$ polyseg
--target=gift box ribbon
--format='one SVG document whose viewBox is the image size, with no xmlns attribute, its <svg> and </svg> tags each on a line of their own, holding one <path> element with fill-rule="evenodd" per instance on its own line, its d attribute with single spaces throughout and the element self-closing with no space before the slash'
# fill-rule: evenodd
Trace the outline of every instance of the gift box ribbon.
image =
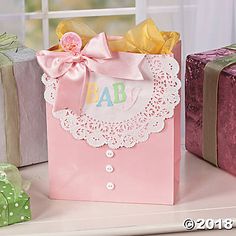
<svg viewBox="0 0 236 236">
<path fill-rule="evenodd" d="M 204 69 L 203 95 L 203 158 L 214 165 L 218 167 L 217 156 L 217 115 L 218 93 L 218 88 L 220 76 L 221 72 L 227 67 L 236 63 L 236 54 L 231 54 L 229 55 L 212 61 L 207 63 Z M 236 44 L 226 47 L 227 48 L 232 50 L 236 50 Z"/>
<path fill-rule="evenodd" d="M 0 181 L 4 181 L 6 183 L 10 183 L 14 188 L 13 193 L 14 191 L 14 196 L 20 195 L 19 194 L 22 189 L 22 179 L 18 169 L 13 165 L 8 163 L 0 163 Z"/>
<path fill-rule="evenodd" d="M 17 37 L 16 35 L 12 35 L 8 34 L 6 32 L 0 35 L 0 52 L 2 52 L 7 50 L 16 49 L 16 51 L 19 45 L 19 41 L 18 43 Z"/>
<path fill-rule="evenodd" d="M 122 37 L 108 37 L 103 33 L 97 34 L 84 24 L 80 23 L 76 20 L 62 21 L 57 28 L 57 34 L 61 43 L 55 47 L 51 48 L 51 51 L 43 50 L 37 53 L 37 58 L 40 65 L 48 76 L 58 80 L 58 84 L 54 107 L 54 111 L 61 110 L 67 108 L 73 110 L 77 115 L 81 114 L 87 92 L 87 85 L 90 71 L 95 72 L 114 78 L 130 80 L 143 80 L 139 66 L 145 55 L 152 53 L 171 53 L 172 49 L 179 39 L 179 34 L 175 32 L 171 32 L 161 33 L 157 28 L 152 20 L 148 19 L 132 29 Z M 69 36 L 71 45 L 64 45 L 65 34 Z M 81 40 L 82 51 L 76 49 L 79 44 L 79 40 Z M 76 40 L 76 35 L 81 38 Z"/>
<path fill-rule="evenodd" d="M 9 223 L 9 206 L 10 202 L 7 197 L 8 191 L 6 186 L 10 186 L 11 188 L 12 197 L 16 200 L 16 196 L 18 196 L 21 190 L 21 177 L 18 170 L 15 166 L 9 164 L 1 163 L 0 166 L 0 187 L 3 183 L 5 187 L 5 189 L 1 190 L 0 195 L 0 215 L 1 213 L 0 222 L 0 226 L 8 225 Z"/>
<path fill-rule="evenodd" d="M 31 216 L 29 198 L 27 194 L 23 190 L 22 179 L 18 169 L 13 165 L 6 163 L 1 163 L 0 166 L 0 222 L 0 226 L 4 226 L 15 223 L 23 221 L 30 220 Z"/>
<path fill-rule="evenodd" d="M 6 157 L 7 161 L 17 166 L 19 166 L 21 162 L 20 149 L 19 138 L 20 134 L 19 115 L 19 106 L 17 88 L 16 82 L 14 77 L 13 64 L 11 60 L 3 53 L 8 50 L 13 50 L 17 51 L 19 44 L 15 35 L 10 35 L 5 33 L 0 36 L 0 80 L 3 86 L 4 102 L 5 129 L 6 151 Z"/>
</svg>

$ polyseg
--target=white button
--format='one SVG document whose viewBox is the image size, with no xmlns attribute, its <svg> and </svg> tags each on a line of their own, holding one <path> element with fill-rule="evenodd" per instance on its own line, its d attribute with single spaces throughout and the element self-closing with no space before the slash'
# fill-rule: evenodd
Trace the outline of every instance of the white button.
<svg viewBox="0 0 236 236">
<path fill-rule="evenodd" d="M 107 150 L 106 152 L 106 156 L 110 158 L 114 157 L 114 152 L 111 150 Z"/>
<path fill-rule="evenodd" d="M 108 182 L 106 186 L 108 190 L 112 190 L 116 187 L 115 186 L 113 183 L 109 182 Z"/>
<path fill-rule="evenodd" d="M 108 173 L 112 173 L 114 170 L 113 166 L 111 165 L 106 165 L 106 170 Z"/>
</svg>

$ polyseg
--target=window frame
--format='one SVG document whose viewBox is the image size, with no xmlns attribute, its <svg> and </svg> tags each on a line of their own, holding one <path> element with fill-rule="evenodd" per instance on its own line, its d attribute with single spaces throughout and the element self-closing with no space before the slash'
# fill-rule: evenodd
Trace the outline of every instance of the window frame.
<svg viewBox="0 0 236 236">
<path fill-rule="evenodd" d="M 52 19 L 62 19 L 74 17 L 85 17 L 102 16 L 106 16 L 129 15 L 135 15 L 135 22 L 138 23 L 145 19 L 146 19 L 147 13 L 146 7 L 147 3 L 146 0 L 135 0 L 135 7 L 112 8 L 100 9 L 73 10 L 57 11 L 50 11 L 49 9 L 49 5 L 48 0 L 41 0 L 41 11 L 39 12 L 26 12 L 24 13 L 26 21 L 27 20 L 31 20 L 35 19 L 43 21 L 42 22 L 43 44 L 44 49 L 45 48 L 49 48 L 50 43 L 49 42 L 49 20 Z"/>
<path fill-rule="evenodd" d="M 50 45 L 49 38 L 49 19 L 62 19 L 74 17 L 83 17 L 106 16 L 129 15 L 135 15 L 135 23 L 137 24 L 147 18 L 148 14 L 163 13 L 174 13 L 178 11 L 192 10 L 197 8 L 195 5 L 184 5 L 181 7 L 180 5 L 162 6 L 148 6 L 148 0 L 135 0 L 135 7 L 112 8 L 98 9 L 75 10 L 55 11 L 49 11 L 49 0 L 41 0 L 41 12 L 25 12 L 23 13 L 26 20 L 32 20 L 36 19 L 42 21 L 43 46 L 43 47 L 48 49 Z M 22 1 L 25 2 L 25 0 Z"/>
</svg>

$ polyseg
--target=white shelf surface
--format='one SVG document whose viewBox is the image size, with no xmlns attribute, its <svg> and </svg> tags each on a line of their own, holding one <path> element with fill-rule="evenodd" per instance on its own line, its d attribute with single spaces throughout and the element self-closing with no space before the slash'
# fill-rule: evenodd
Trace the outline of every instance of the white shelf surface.
<svg viewBox="0 0 236 236">
<path fill-rule="evenodd" d="M 1 236 L 17 235 L 44 236 L 53 236 L 88 235 L 92 236 L 121 235 L 143 235 L 165 233 L 184 232 L 183 221 L 187 218 L 197 219 L 201 218 L 205 219 L 232 218 L 236 221 L 236 177 L 226 173 L 195 157 L 183 149 L 181 164 L 181 179 L 177 203 L 173 206 L 134 204 L 124 204 L 96 202 L 84 202 L 72 201 L 50 200 L 48 197 L 48 182 L 47 163 L 26 167 L 21 169 L 21 173 L 25 179 L 30 180 L 32 184 L 29 192 L 31 197 L 32 217 L 32 221 L 1 228 L 0 233 Z M 195 235 L 211 235 L 213 231 L 207 233 L 203 232 L 193 233 Z M 236 229 L 230 231 L 226 231 L 228 235 L 236 235 Z M 218 234 L 215 230 L 214 235 Z"/>
</svg>

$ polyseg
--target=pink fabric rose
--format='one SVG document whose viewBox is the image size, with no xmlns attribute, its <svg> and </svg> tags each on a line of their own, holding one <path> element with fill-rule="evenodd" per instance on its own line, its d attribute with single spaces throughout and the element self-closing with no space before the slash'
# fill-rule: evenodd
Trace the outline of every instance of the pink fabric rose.
<svg viewBox="0 0 236 236">
<path fill-rule="evenodd" d="M 60 44 L 63 50 L 67 52 L 69 51 L 75 54 L 79 53 L 81 49 L 82 45 L 82 41 L 79 35 L 73 32 L 68 32 L 64 34 L 60 40 Z"/>
</svg>

